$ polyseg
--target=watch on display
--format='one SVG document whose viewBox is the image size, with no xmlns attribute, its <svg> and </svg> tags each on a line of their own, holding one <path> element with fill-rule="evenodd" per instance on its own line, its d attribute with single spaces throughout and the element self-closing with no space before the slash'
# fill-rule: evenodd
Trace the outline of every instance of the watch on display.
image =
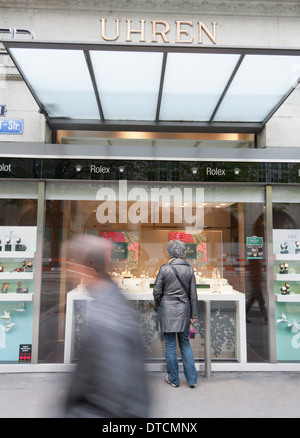
<svg viewBox="0 0 300 438">
<path fill-rule="evenodd" d="M 19 236 L 16 240 L 15 249 L 15 251 L 26 251 L 27 247 L 23 244 L 21 244 L 21 239 Z"/>
<path fill-rule="evenodd" d="M 285 264 L 280 264 L 280 269 L 279 274 L 288 274 L 288 263 L 283 263 Z"/>
<path fill-rule="evenodd" d="M 284 295 L 290 295 L 290 288 L 289 290 L 290 286 L 289 283 L 286 282 L 284 286 L 282 287 L 281 287 L 280 291 L 281 289 L 281 294 Z"/>
<path fill-rule="evenodd" d="M 27 263 L 25 268 L 25 272 L 33 272 L 33 265 L 30 261 L 29 263 Z"/>
<path fill-rule="evenodd" d="M 285 243 L 281 243 L 280 246 L 280 253 L 283 254 L 288 254 L 288 246 L 287 242 L 283 242 Z"/>
<path fill-rule="evenodd" d="M 295 254 L 299 254 L 300 252 L 300 242 L 299 241 L 295 241 L 295 246 L 296 246 L 295 250 Z"/>
<path fill-rule="evenodd" d="M 14 269 L 9 272 L 22 272 L 26 271 L 26 260 L 23 261 L 21 266 Z"/>
<path fill-rule="evenodd" d="M 17 286 L 16 293 L 28 293 L 28 288 L 26 287 L 22 287 L 22 285 L 21 281 L 18 281 Z"/>
<path fill-rule="evenodd" d="M 9 238 L 6 239 L 5 247 L 5 251 L 11 251 L 11 239 Z"/>
<path fill-rule="evenodd" d="M 8 291 L 8 289 L 9 283 L 4 283 L 2 284 L 1 293 L 7 293 Z"/>
</svg>

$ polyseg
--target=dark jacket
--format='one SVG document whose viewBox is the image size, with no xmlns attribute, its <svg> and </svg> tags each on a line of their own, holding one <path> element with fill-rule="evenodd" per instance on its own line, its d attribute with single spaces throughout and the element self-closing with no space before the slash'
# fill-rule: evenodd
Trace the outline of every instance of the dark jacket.
<svg viewBox="0 0 300 438">
<path fill-rule="evenodd" d="M 105 291 L 101 290 L 97 298 L 89 302 L 89 311 L 87 317 L 86 334 L 71 385 L 66 404 L 66 416 L 71 418 L 78 417 L 88 417 L 117 418 L 146 417 L 148 412 L 148 397 L 145 374 L 143 349 L 137 313 L 120 292 L 116 286 L 112 284 L 110 288 Z M 98 286 L 95 286 L 92 296 L 94 297 Z"/>
<path fill-rule="evenodd" d="M 155 303 L 158 309 L 157 314 L 157 330 L 164 332 L 181 332 L 189 330 L 190 324 L 190 318 L 198 319 L 198 304 L 195 278 L 193 268 L 184 260 L 180 258 L 175 258 L 167 264 L 162 265 L 157 276 L 154 287 L 153 292 Z M 188 292 L 188 297 L 172 269 L 169 265 L 170 262 L 173 266 Z"/>
</svg>

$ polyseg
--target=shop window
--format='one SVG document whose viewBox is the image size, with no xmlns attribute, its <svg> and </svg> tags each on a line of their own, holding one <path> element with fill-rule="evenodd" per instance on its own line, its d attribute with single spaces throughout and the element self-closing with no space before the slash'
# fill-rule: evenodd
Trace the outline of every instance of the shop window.
<svg viewBox="0 0 300 438">
<path fill-rule="evenodd" d="M 166 247 L 169 239 L 177 239 L 186 243 L 187 259 L 195 271 L 198 295 L 209 293 L 221 299 L 214 299 L 211 316 L 212 328 L 212 353 L 215 360 L 240 360 L 240 349 L 248 347 L 248 361 L 264 361 L 268 356 L 268 346 L 266 332 L 266 316 L 257 299 L 257 293 L 265 294 L 264 189 L 260 187 L 208 186 L 163 182 L 133 183 L 123 181 L 119 182 L 46 182 L 46 211 L 39 353 L 39 362 L 71 362 L 76 360 L 76 352 L 84 334 L 84 324 L 86 301 L 83 297 L 84 281 L 78 274 L 68 272 L 67 266 L 68 254 L 64 252 L 62 244 L 77 233 L 93 234 L 114 241 L 116 247 L 108 266 L 108 270 L 123 292 L 138 308 L 143 331 L 146 357 L 150 361 L 163 361 L 164 348 L 160 334 L 155 331 L 155 317 L 152 295 L 153 284 L 160 266 L 168 261 Z M 250 301 L 248 318 L 252 327 L 248 339 L 239 337 L 240 323 L 236 310 L 236 302 L 231 298 L 235 293 L 239 294 L 245 308 L 248 297 Z M 192 342 L 196 360 L 203 360 L 204 354 L 203 300 L 199 300 L 200 318 L 196 325 L 196 337 Z"/>
<path fill-rule="evenodd" d="M 300 344 L 300 196 L 298 187 L 273 187 L 273 241 L 274 263 L 274 286 L 275 308 L 276 340 L 276 353 L 278 361 L 282 361 L 299 362 L 300 358 L 299 352 Z"/>
</svg>

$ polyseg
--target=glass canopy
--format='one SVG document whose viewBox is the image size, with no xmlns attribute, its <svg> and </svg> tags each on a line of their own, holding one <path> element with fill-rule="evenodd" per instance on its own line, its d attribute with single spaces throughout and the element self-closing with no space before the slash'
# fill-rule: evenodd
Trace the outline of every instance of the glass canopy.
<svg viewBox="0 0 300 438">
<path fill-rule="evenodd" d="M 174 46 L 122 45 L 83 43 L 58 43 L 16 40 L 3 42 L 51 127 L 55 129 L 108 130 L 146 130 L 176 132 L 259 132 L 299 83 L 300 75 L 300 51 L 295 49 L 240 48 L 209 46 L 190 47 Z"/>
</svg>

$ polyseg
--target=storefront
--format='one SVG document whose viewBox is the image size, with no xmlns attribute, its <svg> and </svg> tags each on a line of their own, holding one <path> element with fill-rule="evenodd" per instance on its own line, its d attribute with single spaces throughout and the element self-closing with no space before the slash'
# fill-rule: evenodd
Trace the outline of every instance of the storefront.
<svg viewBox="0 0 300 438">
<path fill-rule="evenodd" d="M 273 118 L 298 87 L 300 51 L 295 48 L 217 46 L 216 23 L 209 28 L 201 21 L 177 20 L 175 26 L 176 41 L 169 41 L 172 30 L 168 20 L 140 20 L 139 33 L 119 18 L 113 21 L 115 27 L 108 28 L 108 20 L 100 20 L 103 43 L 82 43 L 8 39 L 2 44 L 30 90 L 46 126 L 46 134 L 51 141 L 20 142 L 6 140 L 0 143 L 0 276 L 0 370 L 72 370 L 84 331 L 86 305 L 89 298 L 82 278 L 68 269 L 69 255 L 62 244 L 75 234 L 82 233 L 97 235 L 115 241 L 115 250 L 108 265 L 108 270 L 127 298 L 138 308 L 143 334 L 147 366 L 153 370 L 164 369 L 164 347 L 161 334 L 156 331 L 152 290 L 158 268 L 168 260 L 166 246 L 171 239 L 185 242 L 188 260 L 195 272 L 199 302 L 200 319 L 195 323 L 196 337 L 191 341 L 198 370 L 204 370 L 206 302 L 210 302 L 210 318 L 212 370 L 299 370 L 300 352 L 300 229 L 299 215 L 300 197 L 300 156 L 297 147 L 264 147 Z M 9 124 L 4 114 L 0 121 L 5 133 L 21 131 L 19 126 Z M 196 32 L 196 44 L 187 46 L 192 30 Z M 126 45 L 122 41 L 122 24 L 127 30 Z M 139 44 L 132 44 L 134 34 L 138 34 Z M 202 38 L 209 38 L 209 44 L 202 45 Z M 147 22 L 153 31 L 147 33 Z"/>
<path fill-rule="evenodd" d="M 299 163 L 285 163 L 278 180 L 278 162 L 274 162 L 190 161 L 81 159 L 54 159 L 3 158 L 3 165 L 11 169 L 1 181 L 1 260 L 3 281 L 1 287 L 1 342 L 2 364 L 48 364 L 66 366 L 76 360 L 76 352 L 84 330 L 84 314 L 87 298 L 83 279 L 67 270 L 68 254 L 62 253 L 62 243 L 76 233 L 89 233 L 113 240 L 117 245 L 108 268 L 126 296 L 137 305 L 141 317 L 148 365 L 152 370 L 163 367 L 163 344 L 160 334 L 155 331 L 155 315 L 152 296 L 153 283 L 159 267 L 167 260 L 166 245 L 170 239 L 179 239 L 186 243 L 188 260 L 195 269 L 201 318 L 195 325 L 196 337 L 192 342 L 198 369 L 202 369 L 204 357 L 204 301 L 211 301 L 211 341 L 212 369 L 250 369 L 269 366 L 298 363 L 298 304 L 299 213 Z M 95 167 L 106 169 L 106 174 L 94 173 Z"/>
</svg>

